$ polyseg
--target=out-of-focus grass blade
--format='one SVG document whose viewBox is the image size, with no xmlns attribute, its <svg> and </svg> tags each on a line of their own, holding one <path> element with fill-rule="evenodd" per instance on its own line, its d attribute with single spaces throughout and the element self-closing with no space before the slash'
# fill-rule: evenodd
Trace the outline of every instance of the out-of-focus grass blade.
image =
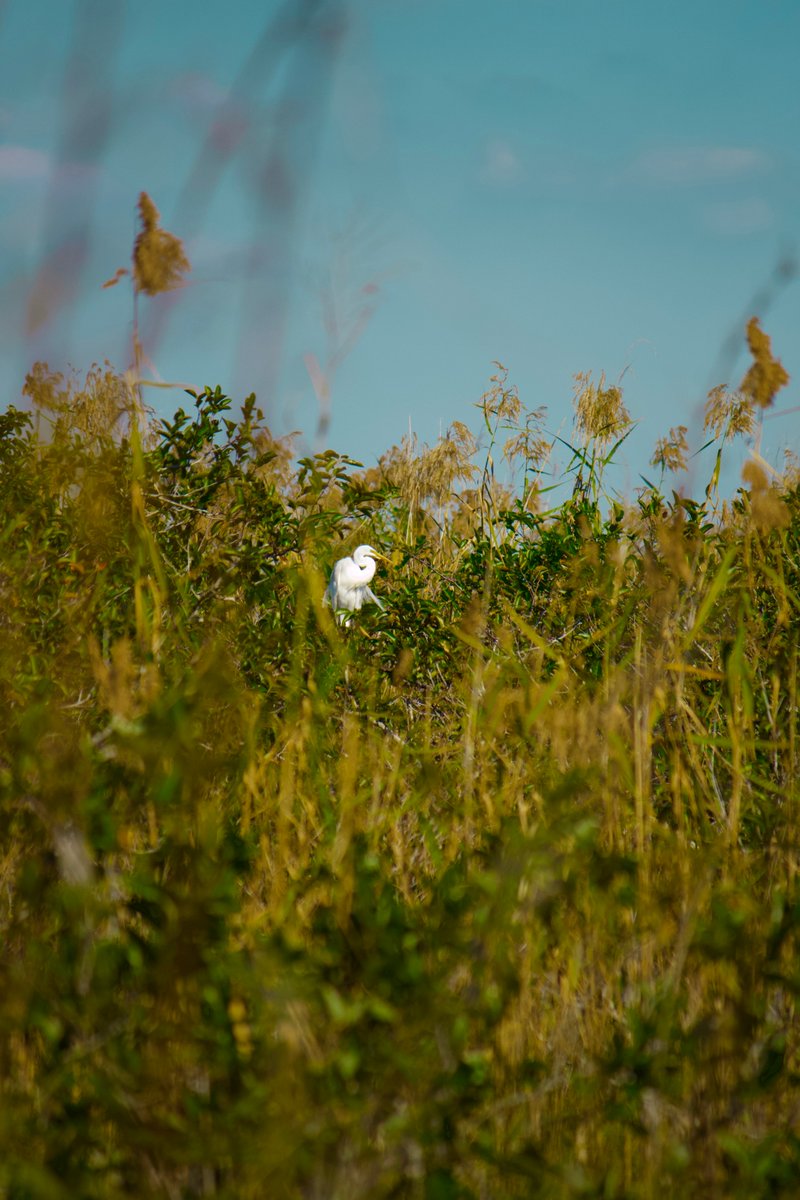
<svg viewBox="0 0 800 1200">
<path fill-rule="evenodd" d="M 563 656 L 552 648 L 550 644 L 527 622 L 516 612 L 506 600 L 504 607 L 506 614 L 529 641 L 547 657 L 561 666 L 563 663 Z"/>
<path fill-rule="evenodd" d="M 685 644 L 687 648 L 696 638 L 708 619 L 715 603 L 727 584 L 733 563 L 737 553 L 737 546 L 731 546 L 726 552 L 715 576 L 698 609 L 693 626 L 687 636 Z"/>
</svg>

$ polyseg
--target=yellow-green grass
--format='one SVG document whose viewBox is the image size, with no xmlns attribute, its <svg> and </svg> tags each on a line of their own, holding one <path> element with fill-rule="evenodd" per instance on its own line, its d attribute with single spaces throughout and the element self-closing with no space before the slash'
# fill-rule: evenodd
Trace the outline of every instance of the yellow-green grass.
<svg viewBox="0 0 800 1200">
<path fill-rule="evenodd" d="M 800 1186 L 798 996 L 797 671 L 800 496 L 792 463 L 779 477 L 752 453 L 736 497 L 718 497 L 721 457 L 730 438 L 755 431 L 778 365 L 751 322 L 752 367 L 738 391 L 709 397 L 709 485 L 692 501 L 662 482 L 686 455 L 686 430 L 671 430 L 653 456 L 662 478 L 625 504 L 607 494 L 616 447 L 630 425 L 620 390 L 579 377 L 572 456 L 560 492 L 551 492 L 544 413 L 526 411 L 501 369 L 481 404 L 482 438 L 458 425 L 432 450 L 406 440 L 370 471 L 333 451 L 292 462 L 291 446 L 272 437 L 251 399 L 238 417 L 220 391 L 204 393 L 170 423 L 147 421 L 136 384 L 96 369 L 81 386 L 36 367 L 27 384 L 36 420 L 10 409 L 0 420 L 0 674 L 4 691 L 0 724 L 0 1195 L 11 1197 L 518 1197 L 795 1196 Z M 385 604 L 340 631 L 321 599 L 332 561 L 367 540 L 392 558 L 373 585 Z"/>
</svg>

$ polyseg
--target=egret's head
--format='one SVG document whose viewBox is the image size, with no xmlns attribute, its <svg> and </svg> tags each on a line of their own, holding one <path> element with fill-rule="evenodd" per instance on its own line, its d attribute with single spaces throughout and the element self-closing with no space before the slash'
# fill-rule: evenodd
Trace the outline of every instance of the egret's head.
<svg viewBox="0 0 800 1200">
<path fill-rule="evenodd" d="M 360 545 L 354 552 L 352 557 L 355 563 L 360 566 L 364 565 L 368 559 L 377 560 L 388 562 L 389 560 L 382 554 L 369 545 Z"/>
</svg>

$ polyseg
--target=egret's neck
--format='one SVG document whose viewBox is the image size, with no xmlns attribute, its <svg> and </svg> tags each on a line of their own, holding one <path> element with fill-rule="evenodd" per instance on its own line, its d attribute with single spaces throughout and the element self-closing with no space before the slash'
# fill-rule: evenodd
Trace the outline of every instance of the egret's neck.
<svg viewBox="0 0 800 1200">
<path fill-rule="evenodd" d="M 359 564 L 361 572 L 361 578 L 364 583 L 369 583 L 374 577 L 376 569 L 376 561 L 370 557 L 366 557 L 363 562 Z"/>
</svg>

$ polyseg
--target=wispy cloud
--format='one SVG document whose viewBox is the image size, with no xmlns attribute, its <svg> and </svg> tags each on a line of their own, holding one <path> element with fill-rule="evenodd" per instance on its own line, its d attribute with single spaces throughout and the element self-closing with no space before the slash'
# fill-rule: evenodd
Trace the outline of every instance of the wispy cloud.
<svg viewBox="0 0 800 1200">
<path fill-rule="evenodd" d="M 0 146 L 0 181 L 10 184 L 17 183 L 35 183 L 49 179 L 57 190 L 79 188 L 87 183 L 96 180 L 101 171 L 100 166 L 87 162 L 57 162 L 53 156 L 42 150 L 22 145 L 7 144 Z"/>
<path fill-rule="evenodd" d="M 646 184 L 658 186 L 691 187 L 750 177 L 765 173 L 771 167 L 771 160 L 765 152 L 754 146 L 687 146 L 651 148 L 643 151 L 635 158 L 630 168 L 629 176 Z"/>
<path fill-rule="evenodd" d="M 2 145 L 0 149 L 0 179 L 6 182 L 39 180 L 45 178 L 50 174 L 51 162 L 49 155 L 41 150 L 19 145 Z"/>
</svg>

